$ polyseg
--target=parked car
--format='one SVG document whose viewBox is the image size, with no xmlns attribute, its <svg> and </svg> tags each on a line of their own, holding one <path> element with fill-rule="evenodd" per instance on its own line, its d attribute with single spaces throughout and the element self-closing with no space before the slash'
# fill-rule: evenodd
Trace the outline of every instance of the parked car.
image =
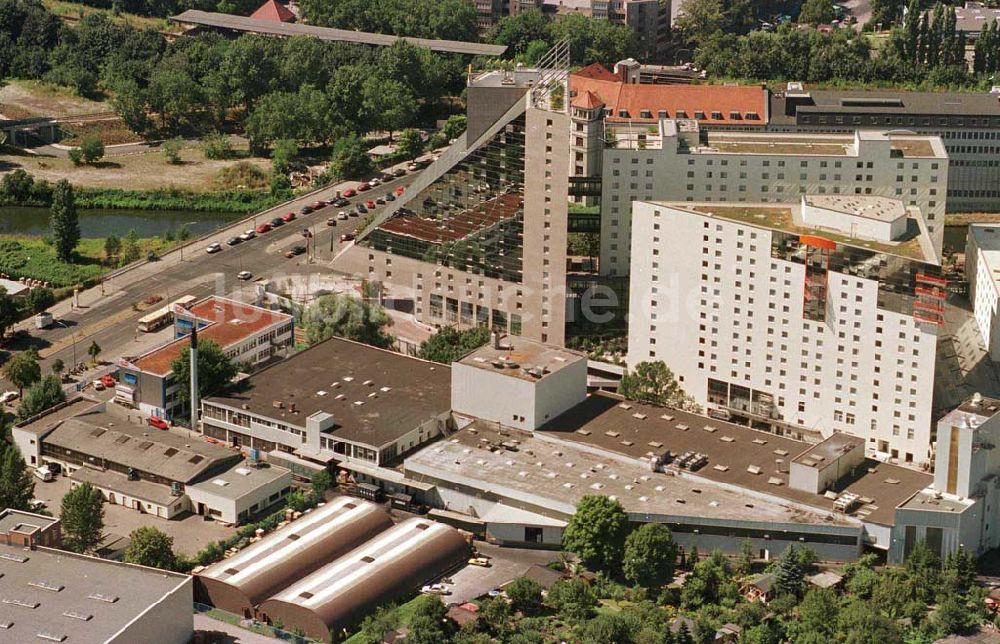
<svg viewBox="0 0 1000 644">
<path fill-rule="evenodd" d="M 213 254 L 222 251 L 222 246 L 218 242 L 214 242 L 205 249 L 208 254 Z"/>
<path fill-rule="evenodd" d="M 386 203 L 386 201 L 385 196 L 380 196 L 375 199 L 376 204 L 382 205 Z"/>
<path fill-rule="evenodd" d="M 147 420 L 147 424 L 151 427 L 162 430 L 166 430 L 169 428 L 169 424 L 164 420 L 156 416 L 150 416 Z"/>
<path fill-rule="evenodd" d="M 380 185 L 383 181 L 378 177 L 374 177 L 368 181 L 368 185 L 372 186 L 372 187 Z"/>
<path fill-rule="evenodd" d="M 394 191 L 395 194 L 398 198 L 398 196 L 402 196 L 405 190 L 405 186 L 398 186 Z"/>
<path fill-rule="evenodd" d="M 376 203 L 372 200 L 367 200 L 365 203 L 366 208 L 370 210 L 372 210 L 376 208 Z"/>
<path fill-rule="evenodd" d="M 230 246 L 234 246 L 242 242 L 243 240 L 238 236 L 234 236 L 227 239 L 226 244 Z"/>
<path fill-rule="evenodd" d="M 473 566 L 484 567 L 491 567 L 491 562 L 489 558 L 483 557 L 473 557 L 468 560 L 468 564 Z"/>
<path fill-rule="evenodd" d="M 294 212 L 289 212 L 284 215 L 280 218 L 285 222 L 290 222 L 296 219 L 296 216 Z M 303 213 L 306 214 L 308 213 Z"/>
<path fill-rule="evenodd" d="M 100 378 L 100 380 L 105 387 L 110 389 L 115 387 L 117 383 L 113 376 L 109 375 L 105 375 Z"/>
<path fill-rule="evenodd" d="M 337 219 L 342 220 L 346 220 L 349 218 L 348 213 L 344 211 L 340 211 L 337 216 Z"/>
<path fill-rule="evenodd" d="M 253 276 L 251 272 L 243 270 L 245 271 L 240 271 L 237 275 L 237 279 L 243 281 L 251 280 Z"/>
<path fill-rule="evenodd" d="M 363 192 L 371 189 L 372 186 L 368 183 L 367 182 L 363 182 L 358 185 L 357 190 L 359 192 Z"/>
<path fill-rule="evenodd" d="M 285 258 L 292 258 L 304 253 L 306 249 L 305 246 L 297 245 L 285 252 Z"/>
<path fill-rule="evenodd" d="M 426 594 L 449 595 L 452 593 L 445 585 L 438 583 L 435 584 L 430 584 L 426 585 L 421 588 L 421 592 Z"/>
<path fill-rule="evenodd" d="M 41 480 L 45 482 L 49 482 L 54 480 L 55 474 L 49 469 L 48 465 L 44 465 L 35 470 L 34 475 Z"/>
<path fill-rule="evenodd" d="M 393 169 L 392 175 L 397 178 L 404 176 L 407 174 L 407 170 L 403 168 L 398 168 L 394 170 Z"/>
<path fill-rule="evenodd" d="M 358 203 L 355 207 L 355 211 L 359 214 L 364 214 L 368 212 L 368 210 L 364 204 L 363 204 Z"/>
<path fill-rule="evenodd" d="M 420 166 L 416 163 L 415 162 L 410 164 L 407 167 L 407 171 L 410 172 L 416 172 L 420 170 Z"/>
<path fill-rule="evenodd" d="M 329 226 L 336 226 L 337 222 L 337 218 L 331 217 L 326 220 L 326 225 Z M 344 218 L 346 219 L 346 214 Z"/>
<path fill-rule="evenodd" d="M 342 197 L 345 198 L 349 198 L 355 196 L 358 192 L 354 189 L 350 188 L 343 190 Z"/>
<path fill-rule="evenodd" d="M 384 200 L 387 202 L 391 202 L 396 200 L 396 198 L 393 193 L 388 193 L 384 196 Z"/>
<path fill-rule="evenodd" d="M 46 503 L 39 499 L 32 499 L 29 503 L 29 510 L 33 512 L 37 512 L 46 508 Z"/>
<path fill-rule="evenodd" d="M 326 206 L 327 205 L 325 202 L 321 201 L 315 201 L 311 206 L 311 207 L 314 211 L 322 208 Z"/>
<path fill-rule="evenodd" d="M 272 230 L 272 226 L 268 223 L 261 223 L 256 228 L 256 233 L 263 234 L 268 232 Z"/>
<path fill-rule="evenodd" d="M 333 202 L 333 206 L 339 207 L 343 207 L 347 205 L 350 203 L 348 199 L 342 197 L 337 199 Z"/>
<path fill-rule="evenodd" d="M 256 233 L 253 229 L 249 229 L 240 235 L 240 238 L 244 241 L 248 241 L 256 237 Z"/>
<path fill-rule="evenodd" d="M 341 243 L 352 241 L 357 237 L 354 233 L 346 233 L 341 235 L 340 240 Z"/>
<path fill-rule="evenodd" d="M 268 222 L 272 228 L 276 228 L 281 226 L 285 223 L 284 219 L 280 217 L 276 217 Z"/>
<path fill-rule="evenodd" d="M 0 395 L 0 403 L 5 404 L 11 403 L 19 397 L 19 393 L 16 391 L 7 391 Z"/>
<path fill-rule="evenodd" d="M 97 391 L 104 391 L 106 388 L 102 381 L 99 379 L 92 381 L 92 385 L 96 392 Z"/>
</svg>

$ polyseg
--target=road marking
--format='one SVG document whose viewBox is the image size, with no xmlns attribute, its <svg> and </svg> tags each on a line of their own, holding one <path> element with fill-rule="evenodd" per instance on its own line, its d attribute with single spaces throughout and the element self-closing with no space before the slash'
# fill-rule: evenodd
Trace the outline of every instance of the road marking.
<svg viewBox="0 0 1000 644">
<path fill-rule="evenodd" d="M 70 346 L 75 342 L 97 333 L 134 315 L 136 312 L 129 308 L 111 316 L 102 318 L 100 321 L 83 328 L 78 331 L 74 330 L 70 337 L 62 339 L 39 351 L 39 356 L 44 359 L 49 357 Z"/>
</svg>

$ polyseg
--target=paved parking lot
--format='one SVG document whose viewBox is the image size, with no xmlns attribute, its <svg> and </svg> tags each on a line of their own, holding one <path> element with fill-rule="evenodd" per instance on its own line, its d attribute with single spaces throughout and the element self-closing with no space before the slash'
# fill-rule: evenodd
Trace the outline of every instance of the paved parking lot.
<svg viewBox="0 0 1000 644">
<path fill-rule="evenodd" d="M 452 593 L 441 598 L 447 604 L 460 604 L 484 595 L 518 577 L 522 576 L 529 567 L 535 564 L 544 565 L 559 559 L 559 553 L 555 551 L 496 547 L 482 542 L 476 542 L 476 547 L 483 556 L 490 557 L 492 566 L 486 568 L 469 565 L 448 577 L 454 582 L 446 585 Z"/>
<path fill-rule="evenodd" d="M 213 521 L 205 521 L 203 516 L 188 515 L 180 519 L 166 520 L 117 505 L 105 504 L 105 534 L 113 534 L 125 537 L 138 527 L 150 525 L 173 537 L 175 551 L 190 555 L 194 554 L 210 542 L 227 538 L 235 533 L 235 528 L 225 527 Z M 35 479 L 35 498 L 42 500 L 53 515 L 58 516 L 62 497 L 70 490 L 70 482 L 68 478 L 60 476 L 55 481 L 45 482 Z"/>
</svg>

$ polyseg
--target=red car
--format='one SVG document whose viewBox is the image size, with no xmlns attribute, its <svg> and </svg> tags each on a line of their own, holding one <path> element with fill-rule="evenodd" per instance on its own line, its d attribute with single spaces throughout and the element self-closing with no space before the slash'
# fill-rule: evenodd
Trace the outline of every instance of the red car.
<svg viewBox="0 0 1000 644">
<path fill-rule="evenodd" d="M 155 416 L 150 416 L 147 421 L 149 426 L 162 430 L 166 430 L 170 427 L 167 422 L 160 418 Z"/>
<path fill-rule="evenodd" d="M 368 183 L 367 182 L 363 182 L 358 185 L 357 189 L 360 193 L 361 192 L 369 190 L 372 186 Z"/>
<path fill-rule="evenodd" d="M 267 233 L 272 230 L 271 224 L 267 223 L 262 223 L 256 227 L 255 231 L 259 234 Z"/>
<path fill-rule="evenodd" d="M 368 209 L 371 210 L 375 209 L 376 205 L 374 201 L 372 200 L 367 200 L 365 204 Z"/>
<path fill-rule="evenodd" d="M 296 216 L 294 212 L 289 212 L 287 213 L 281 217 L 282 220 L 286 222 L 290 222 L 294 220 Z"/>
<path fill-rule="evenodd" d="M 105 375 L 100 378 L 101 383 L 106 387 L 110 389 L 116 387 L 116 380 L 110 375 Z"/>
<path fill-rule="evenodd" d="M 394 191 L 397 196 L 401 196 L 404 192 L 406 187 L 402 186 L 398 186 Z"/>
<path fill-rule="evenodd" d="M 346 233 L 342 235 L 341 235 L 340 239 L 341 243 L 354 240 L 356 236 L 354 233 Z"/>
<path fill-rule="evenodd" d="M 314 210 L 318 210 L 326 206 L 326 202 L 322 201 L 317 201 L 312 204 L 313 211 Z"/>
<path fill-rule="evenodd" d="M 345 190 L 344 190 L 341 196 L 345 198 L 349 198 L 355 196 L 358 192 L 354 189 L 349 188 Z"/>
</svg>

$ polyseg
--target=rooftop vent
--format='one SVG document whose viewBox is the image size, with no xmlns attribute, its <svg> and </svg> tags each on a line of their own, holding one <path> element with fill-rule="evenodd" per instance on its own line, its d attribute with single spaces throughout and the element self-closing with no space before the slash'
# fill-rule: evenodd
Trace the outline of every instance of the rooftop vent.
<svg viewBox="0 0 1000 644">
<path fill-rule="evenodd" d="M 40 639 L 55 642 L 62 642 L 68 639 L 66 635 L 55 634 L 45 631 L 41 631 L 35 635 Z"/>
<path fill-rule="evenodd" d="M 52 592 L 60 592 L 64 587 L 63 585 L 59 585 L 49 584 L 45 582 L 41 582 L 29 581 L 28 584 L 29 586 Z"/>
<path fill-rule="evenodd" d="M 87 596 L 89 597 L 87 598 L 108 603 L 115 603 L 119 600 L 118 596 L 104 594 L 98 593 L 93 593 Z"/>
<path fill-rule="evenodd" d="M 67 611 L 62 613 L 63 616 L 82 621 L 89 621 L 93 616 L 92 614 L 82 613 L 75 611 Z"/>
</svg>

